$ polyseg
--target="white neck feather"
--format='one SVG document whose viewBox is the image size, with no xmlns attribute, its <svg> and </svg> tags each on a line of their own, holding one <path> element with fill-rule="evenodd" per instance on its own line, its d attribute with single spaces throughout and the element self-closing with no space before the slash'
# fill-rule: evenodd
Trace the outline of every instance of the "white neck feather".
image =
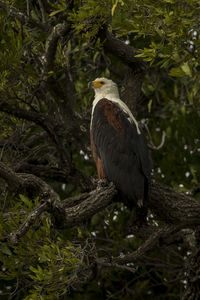
<svg viewBox="0 0 200 300">
<path fill-rule="evenodd" d="M 118 104 L 121 109 L 129 116 L 128 119 L 130 123 L 133 123 L 134 121 L 137 131 L 137 132 L 140 136 L 141 132 L 139 128 L 138 123 L 128 107 L 121 99 L 120 101 L 118 89 L 116 85 L 115 85 L 110 88 L 111 87 L 105 87 L 107 88 L 95 90 L 95 98 L 93 102 L 92 111 L 91 122 L 90 127 L 92 123 L 92 121 L 94 109 L 97 104 L 102 98 L 106 98 L 106 99 L 115 103 Z"/>
</svg>

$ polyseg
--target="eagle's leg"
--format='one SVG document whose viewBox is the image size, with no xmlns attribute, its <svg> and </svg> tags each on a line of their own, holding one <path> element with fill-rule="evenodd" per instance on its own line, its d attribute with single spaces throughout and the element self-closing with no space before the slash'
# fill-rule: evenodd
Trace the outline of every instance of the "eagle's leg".
<svg viewBox="0 0 200 300">
<path fill-rule="evenodd" d="M 147 225 L 147 207 L 143 205 L 142 207 L 138 207 L 138 206 L 132 208 L 131 215 L 129 221 L 129 227 L 136 227 L 140 228 L 145 225 Z"/>
</svg>

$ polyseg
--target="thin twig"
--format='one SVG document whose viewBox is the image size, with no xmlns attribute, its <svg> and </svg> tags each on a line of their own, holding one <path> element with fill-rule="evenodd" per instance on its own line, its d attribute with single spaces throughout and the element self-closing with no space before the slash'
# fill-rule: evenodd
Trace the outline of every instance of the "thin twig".
<svg viewBox="0 0 200 300">
<path fill-rule="evenodd" d="M 134 274 L 137 272 L 138 268 L 138 267 L 135 268 L 124 265 L 122 265 L 115 263 L 109 263 L 98 261 L 98 265 L 99 265 L 103 267 L 107 267 L 116 268 L 120 269 L 124 271 L 128 271 Z"/>
<path fill-rule="evenodd" d="M 144 127 L 147 132 L 149 139 L 150 143 L 149 141 L 148 147 L 153 150 L 158 150 L 162 148 L 165 142 L 166 134 L 166 132 L 164 131 L 162 132 L 162 136 L 160 144 L 157 146 L 154 145 L 153 141 L 152 136 L 147 125 L 145 124 L 143 124 Z"/>
<path fill-rule="evenodd" d="M 30 4 L 29 0 L 26 0 L 27 6 L 27 16 L 30 17 Z"/>
<path fill-rule="evenodd" d="M 41 12 L 42 18 L 42 23 L 44 23 L 45 25 L 46 21 L 46 16 L 43 3 L 42 0 L 38 0 Z"/>
<path fill-rule="evenodd" d="M 154 232 L 144 243 L 144 244 L 135 251 L 132 253 L 122 256 L 112 258 L 112 260 L 111 261 L 106 258 L 101 258 L 97 259 L 97 263 L 101 266 L 110 267 L 116 266 L 116 267 L 120 265 L 127 268 L 127 267 L 130 268 L 127 264 L 136 262 L 140 261 L 141 262 L 144 258 L 147 252 L 149 251 L 158 244 L 159 244 L 159 240 L 168 237 L 168 236 L 173 234 L 181 229 L 181 225 L 176 226 L 172 225 L 167 225 L 163 227 Z"/>
<path fill-rule="evenodd" d="M 8 239 L 14 244 L 16 244 L 22 236 L 24 236 L 26 233 L 39 217 L 44 211 L 46 211 L 48 206 L 48 202 L 42 202 L 34 209 L 33 210 L 30 215 L 29 215 L 25 221 L 16 231 L 9 234 Z"/>
</svg>

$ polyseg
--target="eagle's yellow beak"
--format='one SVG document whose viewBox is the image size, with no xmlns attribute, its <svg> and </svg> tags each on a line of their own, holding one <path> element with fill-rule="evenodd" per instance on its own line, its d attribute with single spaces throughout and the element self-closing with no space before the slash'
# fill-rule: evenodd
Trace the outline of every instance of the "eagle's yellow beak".
<svg viewBox="0 0 200 300">
<path fill-rule="evenodd" d="M 89 82 L 88 85 L 89 88 L 99 88 L 105 83 L 103 83 L 100 81 L 91 81 L 93 82 Z"/>
</svg>

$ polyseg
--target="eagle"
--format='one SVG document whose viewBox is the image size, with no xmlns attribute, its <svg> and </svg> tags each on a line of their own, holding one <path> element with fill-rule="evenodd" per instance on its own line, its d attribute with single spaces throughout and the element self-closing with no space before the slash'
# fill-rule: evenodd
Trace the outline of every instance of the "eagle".
<svg viewBox="0 0 200 300">
<path fill-rule="evenodd" d="M 92 107 L 90 130 L 91 149 L 94 160 L 95 161 L 99 180 L 106 179 L 113 182 L 122 195 L 127 198 L 132 207 L 141 207 L 146 204 L 149 196 L 149 187 L 151 167 L 146 139 L 135 118 L 126 104 L 120 99 L 117 85 L 112 80 L 105 78 L 97 78 L 88 84 L 89 87 L 94 89 L 95 95 Z"/>
</svg>

